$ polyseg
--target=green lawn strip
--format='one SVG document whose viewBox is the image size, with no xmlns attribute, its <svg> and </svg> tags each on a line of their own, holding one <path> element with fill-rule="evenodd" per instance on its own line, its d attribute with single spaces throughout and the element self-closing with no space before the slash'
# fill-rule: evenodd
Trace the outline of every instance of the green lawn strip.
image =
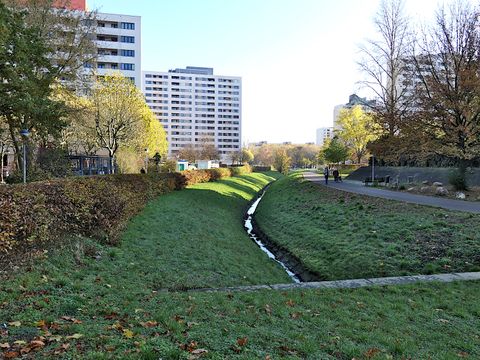
<svg viewBox="0 0 480 360">
<path fill-rule="evenodd" d="M 302 174 L 294 174 L 279 180 L 271 186 L 259 205 L 255 218 L 261 229 L 274 241 L 288 249 L 291 253 L 301 259 L 307 268 L 318 273 L 324 279 L 329 280 L 357 278 L 472 271 L 480 271 L 480 216 L 468 213 L 456 212 L 353 194 L 329 188 L 303 180 Z"/>
<path fill-rule="evenodd" d="M 27 345 L 13 345 L 14 341 L 25 341 L 28 345 L 32 339 L 41 336 L 45 345 L 31 356 L 35 358 L 96 359 L 194 359 L 196 354 L 204 353 L 202 358 L 217 359 L 237 358 L 248 359 L 282 358 L 299 359 L 428 359 L 480 358 L 480 304 L 478 300 L 480 282 L 435 283 L 354 289 L 332 289 L 231 293 L 167 293 L 146 291 L 140 296 L 139 292 L 129 297 L 121 287 L 114 286 L 110 288 L 96 283 L 87 284 L 76 292 L 67 291 L 68 285 L 61 286 L 51 278 L 42 283 L 26 285 L 21 298 L 14 298 L 15 291 L 2 292 L 0 303 L 0 318 L 10 322 L 18 321 L 21 326 L 8 325 L 8 334 L 3 330 L 1 343 L 10 343 L 12 351 L 17 351 Z M 76 269 L 66 268 L 66 273 L 71 274 Z M 75 334 L 77 338 L 66 338 Z"/>
</svg>

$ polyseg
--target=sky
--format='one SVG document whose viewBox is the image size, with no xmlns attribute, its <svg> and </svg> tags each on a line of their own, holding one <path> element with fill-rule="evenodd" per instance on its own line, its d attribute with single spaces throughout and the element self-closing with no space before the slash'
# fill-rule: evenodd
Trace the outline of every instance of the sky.
<svg viewBox="0 0 480 360">
<path fill-rule="evenodd" d="M 188 66 L 213 67 L 216 75 L 242 76 L 242 130 L 244 143 L 261 141 L 302 143 L 315 141 L 316 128 L 333 126 L 333 106 L 347 102 L 350 94 L 369 95 L 357 84 L 363 77 L 358 68 L 359 46 L 367 40 L 375 37 L 373 20 L 381 0 L 103 0 L 88 0 L 88 9 L 103 12 L 142 16 L 142 70 L 161 71 Z M 438 5 L 438 0 L 405 0 L 405 9 L 407 14 L 422 21 L 432 17 Z"/>
</svg>

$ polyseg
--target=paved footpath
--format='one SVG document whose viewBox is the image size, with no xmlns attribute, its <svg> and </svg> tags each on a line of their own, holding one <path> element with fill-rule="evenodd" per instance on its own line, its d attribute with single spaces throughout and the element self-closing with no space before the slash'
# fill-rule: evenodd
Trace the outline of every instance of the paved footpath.
<svg viewBox="0 0 480 360">
<path fill-rule="evenodd" d="M 233 287 L 215 288 L 195 289 L 187 290 L 190 292 L 240 292 L 266 290 L 286 290 L 301 289 L 350 288 L 354 288 L 374 286 L 401 285 L 430 282 L 440 282 L 445 283 L 457 281 L 465 281 L 480 280 L 480 272 L 472 272 L 468 273 L 456 273 L 429 275 L 420 275 L 393 277 L 375 278 L 328 281 L 297 283 L 270 285 L 258 285 Z"/>
<path fill-rule="evenodd" d="M 364 186 L 362 182 L 344 180 L 344 182 L 338 183 L 329 180 L 327 187 L 328 186 L 340 190 L 365 195 L 416 204 L 443 208 L 450 210 L 476 213 L 480 214 L 480 202 L 474 202 L 441 198 L 437 197 L 413 194 L 397 191 L 387 190 L 371 187 Z M 323 175 L 311 172 L 305 172 L 304 177 L 306 180 L 325 185 L 325 181 Z"/>
</svg>

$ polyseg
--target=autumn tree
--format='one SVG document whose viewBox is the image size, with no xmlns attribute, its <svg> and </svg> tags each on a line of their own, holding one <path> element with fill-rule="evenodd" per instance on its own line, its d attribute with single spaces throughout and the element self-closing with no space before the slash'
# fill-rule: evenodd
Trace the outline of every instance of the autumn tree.
<svg viewBox="0 0 480 360">
<path fill-rule="evenodd" d="M 166 139 L 164 130 L 154 125 L 154 121 L 158 122 L 146 103 L 142 94 L 131 81 L 119 73 L 113 73 L 97 80 L 91 95 L 94 115 L 94 127 L 99 145 L 108 151 L 112 170 L 117 152 L 120 148 L 129 148 L 142 153 L 149 144 L 156 143 L 150 151 L 155 152 L 159 149 L 166 149 Z M 150 134 L 153 138 L 149 139 Z"/>
<path fill-rule="evenodd" d="M 362 159 L 367 153 L 367 145 L 378 137 L 378 130 L 371 114 L 363 110 L 361 106 L 357 105 L 350 109 L 342 109 L 339 114 L 338 123 L 340 129 L 336 133 L 340 140 L 342 140 L 355 158 L 358 164 L 360 164 Z"/>
<path fill-rule="evenodd" d="M 274 167 L 281 173 L 285 175 L 288 174 L 291 164 L 291 159 L 288 155 L 287 150 L 284 148 L 280 148 L 275 152 L 274 163 Z"/>
<path fill-rule="evenodd" d="M 214 144 L 207 142 L 203 142 L 198 152 L 199 156 L 200 159 L 207 160 L 219 160 L 220 158 L 220 154 L 218 150 L 215 146 Z"/>
<path fill-rule="evenodd" d="M 417 50 L 413 58 L 415 73 L 415 96 L 417 112 L 416 120 L 422 132 L 427 138 L 430 151 L 434 154 L 454 160 L 459 166 L 461 174 L 465 177 L 465 168 L 470 166 L 473 160 L 480 157 L 480 9 L 467 1 L 457 1 L 452 3 L 447 7 L 440 7 L 437 12 L 434 25 L 425 31 L 422 38 L 417 44 Z"/>
<path fill-rule="evenodd" d="M 249 149 L 245 147 L 241 149 L 241 163 L 250 163 L 254 160 L 254 156 L 253 152 Z"/>
<path fill-rule="evenodd" d="M 198 149 L 193 146 L 194 145 L 188 144 L 180 149 L 178 153 L 178 158 L 183 160 L 187 160 L 190 163 L 194 163 L 199 159 L 200 155 Z"/>
</svg>

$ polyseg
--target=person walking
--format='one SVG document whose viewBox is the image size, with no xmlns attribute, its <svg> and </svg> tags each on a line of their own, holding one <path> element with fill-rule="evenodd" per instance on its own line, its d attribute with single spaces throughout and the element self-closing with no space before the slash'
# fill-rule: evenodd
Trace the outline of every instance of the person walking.
<svg viewBox="0 0 480 360">
<path fill-rule="evenodd" d="M 328 185 L 329 171 L 329 170 L 328 166 L 325 166 L 324 170 L 325 184 Z"/>
<path fill-rule="evenodd" d="M 334 181 L 337 182 L 339 181 L 339 172 L 337 168 L 335 168 L 334 167 L 333 172 Z"/>
</svg>

